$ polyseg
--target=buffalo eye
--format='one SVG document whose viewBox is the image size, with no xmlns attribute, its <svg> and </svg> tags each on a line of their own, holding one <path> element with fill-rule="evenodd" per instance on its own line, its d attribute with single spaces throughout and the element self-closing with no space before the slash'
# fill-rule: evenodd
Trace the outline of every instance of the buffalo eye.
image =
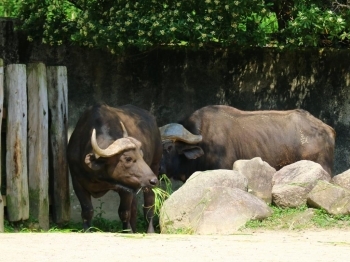
<svg viewBox="0 0 350 262">
<path fill-rule="evenodd" d="M 166 147 L 166 150 L 169 154 L 170 152 L 173 148 L 173 145 L 169 145 Z"/>
<path fill-rule="evenodd" d="M 132 157 L 125 157 L 126 162 L 130 163 L 132 161 Z"/>
</svg>

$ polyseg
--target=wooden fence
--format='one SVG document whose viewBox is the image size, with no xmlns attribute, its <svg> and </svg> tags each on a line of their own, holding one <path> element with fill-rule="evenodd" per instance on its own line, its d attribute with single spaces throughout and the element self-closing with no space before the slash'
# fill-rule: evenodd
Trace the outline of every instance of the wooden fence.
<svg viewBox="0 0 350 262">
<path fill-rule="evenodd" d="M 42 63 L 4 65 L 3 60 L 0 58 L 0 133 L 5 131 L 6 139 L 5 145 L 0 145 L 6 148 L 5 166 L 5 170 L 1 170 L 1 161 L 0 165 L 0 174 L 6 174 L 6 194 L 0 197 L 0 232 L 4 232 L 4 211 L 6 205 L 6 218 L 10 221 L 26 220 L 30 217 L 38 221 L 40 228 L 47 230 L 49 226 L 49 219 L 50 213 L 55 223 L 63 223 L 69 221 L 70 215 L 68 168 L 66 158 L 68 116 L 67 85 L 67 74 L 66 67 L 60 66 L 46 66 Z M 2 183 L 0 175 L 0 188 Z M 49 211 L 50 204 L 52 212 Z"/>
</svg>

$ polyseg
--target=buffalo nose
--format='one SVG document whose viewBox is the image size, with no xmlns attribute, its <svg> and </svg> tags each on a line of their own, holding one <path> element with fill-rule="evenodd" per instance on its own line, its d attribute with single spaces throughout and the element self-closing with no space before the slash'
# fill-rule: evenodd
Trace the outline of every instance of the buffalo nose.
<svg viewBox="0 0 350 262">
<path fill-rule="evenodd" d="M 154 178 L 149 181 L 151 185 L 153 185 L 154 186 L 158 184 L 158 179 L 156 178 Z"/>
</svg>

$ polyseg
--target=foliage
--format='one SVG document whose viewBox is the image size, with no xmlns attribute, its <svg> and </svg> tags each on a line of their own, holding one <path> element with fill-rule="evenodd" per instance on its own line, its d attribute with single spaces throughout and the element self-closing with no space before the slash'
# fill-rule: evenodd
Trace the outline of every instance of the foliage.
<svg viewBox="0 0 350 262">
<path fill-rule="evenodd" d="M 94 211 L 95 215 L 92 222 L 93 223 L 93 227 L 92 227 L 87 231 L 93 231 L 93 232 L 97 231 L 106 232 L 122 232 L 122 223 L 119 221 L 110 221 L 102 216 L 106 213 L 103 208 L 104 202 L 100 199 L 98 199 L 99 205 L 95 207 Z"/>
<path fill-rule="evenodd" d="M 47 232 L 39 228 L 39 226 L 38 221 L 34 220 L 31 217 L 27 220 L 14 222 L 10 222 L 7 220 L 4 221 L 4 232 L 7 233 L 18 233 L 37 232 L 35 233 L 45 232 Z M 78 232 L 82 232 L 81 223 L 68 223 L 70 224 L 66 224 L 59 227 L 57 225 L 51 224 L 49 229 L 48 232 L 59 232 L 63 233 Z"/>
<path fill-rule="evenodd" d="M 289 22 L 288 26 L 285 31 L 286 39 L 286 43 L 295 46 L 334 46 L 338 47 L 342 44 L 347 44 L 346 41 L 349 40 L 349 34 L 348 30 L 350 23 L 350 9 L 346 9 L 342 10 L 338 9 L 333 10 L 327 6 L 317 5 L 313 3 L 308 3 L 309 1 L 298 1 L 298 5 L 297 5 L 293 20 Z"/>
<path fill-rule="evenodd" d="M 350 215 L 330 215 L 325 210 L 319 209 L 312 209 L 314 213 L 311 219 L 302 220 L 302 223 L 296 222 L 298 218 L 303 216 L 309 209 L 306 205 L 296 208 L 281 208 L 274 206 L 270 206 L 273 210 L 273 215 L 261 221 L 257 220 L 252 220 L 246 223 L 243 229 L 261 229 L 278 230 L 282 229 L 295 230 L 317 228 L 350 228 Z M 30 218 L 29 220 L 16 222 L 10 222 L 5 219 L 5 232 L 8 233 L 18 232 L 22 233 L 31 232 L 46 232 L 38 228 L 38 222 Z M 122 225 L 120 221 L 111 221 L 106 219 L 101 216 L 96 216 L 94 219 L 94 227 L 90 228 L 90 232 L 115 232 L 122 233 Z M 83 233 L 82 227 L 81 223 L 73 223 L 71 222 L 60 226 L 53 224 L 51 224 L 48 232 L 56 232 L 65 233 L 78 232 Z M 143 215 L 139 214 L 137 223 L 138 227 L 138 232 L 144 232 L 146 226 Z M 177 230 L 169 233 L 178 234 L 192 234 L 191 229 L 177 229 Z"/>
<path fill-rule="evenodd" d="M 53 233 L 57 232 L 64 233 L 72 233 L 70 232 L 84 233 L 82 227 L 82 223 L 78 223 L 70 222 L 65 224 L 59 225 L 51 223 L 48 231 L 45 231 L 39 228 L 37 221 L 31 219 L 27 219 L 29 220 L 14 222 L 10 222 L 7 220 L 4 221 L 4 225 L 5 233 L 21 233 L 34 232 L 39 233 L 46 232 Z M 108 232 L 119 233 L 123 232 L 122 227 L 122 223 L 119 221 L 113 221 L 106 219 L 102 217 L 95 217 L 93 221 L 93 226 L 87 232 Z M 138 223 L 138 231 L 143 233 L 145 226 L 141 223 L 144 219 L 142 214 L 138 217 L 138 221 L 140 224 Z"/>
<path fill-rule="evenodd" d="M 14 17 L 18 16 L 18 14 L 19 10 L 18 10 L 20 5 L 19 1 L 11 0 L 2 0 L 0 3 L 0 18 L 1 16 L 8 17 Z"/>
<path fill-rule="evenodd" d="M 350 0 L 296 0 L 292 1 L 278 0 L 185 0 L 175 1 L 165 0 L 161 1 L 155 0 L 131 1 L 121 0 L 115 1 L 105 0 L 5 0 L 0 6 L 0 15 L 11 16 L 17 16 L 21 22 L 20 28 L 27 33 L 29 41 L 38 40 L 51 45 L 58 45 L 69 43 L 108 50 L 112 53 L 121 53 L 130 48 L 137 48 L 141 50 L 148 50 L 159 47 L 178 48 L 182 47 L 198 49 L 217 47 L 244 48 L 264 46 L 292 47 L 325 46 L 348 46 L 350 18 Z"/>
<path fill-rule="evenodd" d="M 346 227 L 350 226 L 350 215 L 332 215 L 328 214 L 325 210 L 321 209 L 317 209 L 316 211 L 315 209 L 315 215 L 312 220 L 315 225 L 322 228 L 335 227 Z"/>
<path fill-rule="evenodd" d="M 300 217 L 304 217 L 306 212 L 309 210 L 306 205 L 296 208 L 283 208 L 272 206 L 271 207 L 273 211 L 273 215 L 261 221 L 257 220 L 252 220 L 246 223 L 244 228 L 248 228 L 252 229 L 256 228 L 277 230 L 275 229 L 296 229 L 319 228 L 333 228 L 350 227 L 350 215 L 334 215 L 328 214 L 325 210 L 319 209 L 311 209 L 314 213 L 310 219 L 300 219 Z"/>
<path fill-rule="evenodd" d="M 152 189 L 155 195 L 154 214 L 154 218 L 153 220 L 156 225 L 155 230 L 156 232 L 160 232 L 159 220 L 161 209 L 163 205 L 165 200 L 173 193 L 173 186 L 171 180 L 164 174 L 160 175 L 159 184 L 159 186 Z"/>
<path fill-rule="evenodd" d="M 126 48 L 133 47 L 143 49 L 161 46 L 188 46 L 196 48 L 219 44 L 223 46 L 233 45 L 258 46 L 265 44 L 266 32 L 260 22 L 269 15 L 262 0 L 242 1 L 222 1 L 216 0 L 194 1 L 165 1 L 147 0 L 138 2 L 122 1 L 66 1 L 62 0 L 52 1 L 32 0 L 22 2 L 19 16 L 23 24 L 21 28 L 29 33 L 29 40 L 41 38 L 44 43 L 55 44 L 61 44 L 67 40 L 91 47 L 106 48 L 113 53 L 122 51 Z M 38 30 L 32 25 L 42 25 L 43 30 Z"/>
<path fill-rule="evenodd" d="M 171 180 L 165 175 L 161 175 L 160 178 L 160 187 L 156 187 L 152 189 L 155 195 L 155 200 L 154 209 L 155 215 L 159 216 L 161 207 L 163 206 L 165 200 L 173 193 Z"/>
</svg>

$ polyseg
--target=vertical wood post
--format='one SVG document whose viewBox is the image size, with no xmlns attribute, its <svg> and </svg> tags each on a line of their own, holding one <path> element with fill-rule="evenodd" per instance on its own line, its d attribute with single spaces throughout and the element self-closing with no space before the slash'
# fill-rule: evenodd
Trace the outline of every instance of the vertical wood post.
<svg viewBox="0 0 350 262">
<path fill-rule="evenodd" d="M 15 221 L 24 220 L 29 218 L 29 207 L 28 184 L 27 157 L 27 103 L 26 80 L 26 65 L 20 64 L 11 64 L 6 66 L 5 77 L 7 100 L 7 127 L 6 150 L 6 181 L 7 187 L 6 198 L 8 217 L 9 221 Z"/>
<path fill-rule="evenodd" d="M 47 67 L 48 91 L 50 116 L 51 116 L 49 133 L 50 141 L 50 155 L 54 156 L 50 160 L 50 165 L 52 165 L 52 172 L 50 169 L 50 179 L 52 194 L 53 220 L 57 223 L 63 223 L 69 221 L 70 217 L 69 181 L 68 176 L 68 165 L 66 156 L 67 140 L 68 118 L 68 96 L 67 71 L 65 66 L 51 66 Z"/>
<path fill-rule="evenodd" d="M 48 149 L 49 145 L 48 138 L 48 106 L 46 66 L 42 63 L 36 63 L 27 65 L 28 106 L 28 166 L 29 188 L 30 217 L 38 220 L 40 228 L 47 230 L 49 229 L 49 197 L 48 193 L 49 187 L 48 162 Z"/>
<path fill-rule="evenodd" d="M 2 171 L 1 154 L 2 150 L 1 149 L 2 148 L 1 141 L 2 124 L 3 112 L 4 92 L 4 68 L 3 61 L 0 57 L 0 234 L 2 232 L 4 232 L 4 203 L 2 198 L 1 189 L 1 184 L 2 186 L 1 179 Z"/>
</svg>

